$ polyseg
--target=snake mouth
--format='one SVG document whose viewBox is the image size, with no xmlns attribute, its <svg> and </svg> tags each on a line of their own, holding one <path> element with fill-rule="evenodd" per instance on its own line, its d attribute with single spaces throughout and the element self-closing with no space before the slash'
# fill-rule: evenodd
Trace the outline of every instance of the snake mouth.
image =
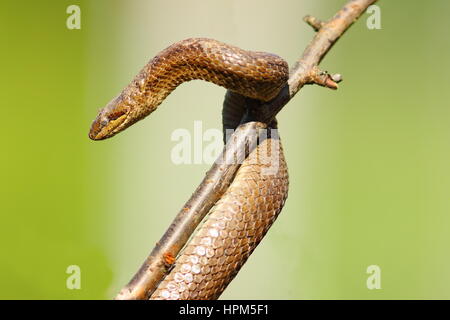
<svg viewBox="0 0 450 320">
<path fill-rule="evenodd" d="M 107 114 L 103 111 L 99 114 L 92 124 L 90 130 L 89 134 L 89 138 L 93 140 L 102 140 L 111 137 L 120 131 L 120 128 L 123 127 L 128 115 L 128 110 L 120 110 Z"/>
</svg>

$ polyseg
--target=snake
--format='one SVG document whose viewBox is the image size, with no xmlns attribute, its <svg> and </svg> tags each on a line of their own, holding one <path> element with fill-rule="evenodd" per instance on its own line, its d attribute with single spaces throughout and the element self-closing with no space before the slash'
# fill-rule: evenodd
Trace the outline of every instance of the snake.
<svg viewBox="0 0 450 320">
<path fill-rule="evenodd" d="M 267 139 L 262 139 L 242 162 L 228 188 L 210 210 L 178 255 L 174 259 L 173 265 L 149 298 L 153 300 L 209 300 L 218 299 L 258 245 L 280 213 L 287 199 L 289 182 L 287 167 L 280 138 L 276 135 L 267 135 Z M 202 80 L 214 83 L 227 89 L 223 105 L 222 116 L 223 129 L 234 129 L 240 125 L 246 110 L 246 101 L 251 98 L 255 101 L 267 102 L 275 98 L 286 84 L 289 76 L 288 63 L 276 54 L 245 50 L 213 39 L 201 38 L 190 38 L 175 43 L 162 51 L 149 61 L 128 85 L 98 113 L 90 128 L 89 137 L 93 140 L 102 140 L 112 137 L 153 112 L 176 87 L 185 82 L 192 80 Z M 267 126 L 271 129 L 277 129 L 277 124 L 275 119 Z M 277 170 L 267 170 L 273 167 Z"/>
</svg>

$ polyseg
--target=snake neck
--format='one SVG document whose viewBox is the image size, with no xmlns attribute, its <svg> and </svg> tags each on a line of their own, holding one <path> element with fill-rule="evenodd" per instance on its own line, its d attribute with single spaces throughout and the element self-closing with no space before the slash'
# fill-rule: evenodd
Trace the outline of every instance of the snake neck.
<svg viewBox="0 0 450 320">
<path fill-rule="evenodd" d="M 282 85 L 286 82 L 288 74 L 288 65 L 284 60 L 276 55 L 267 53 L 246 51 L 215 40 L 203 38 L 192 38 L 175 43 L 161 52 L 144 67 L 127 89 L 123 92 L 124 98 L 130 97 L 134 105 L 144 106 L 147 114 L 155 110 L 170 93 L 183 82 L 194 80 L 204 80 L 226 88 L 247 97 L 265 101 L 272 99 L 279 92 Z"/>
</svg>

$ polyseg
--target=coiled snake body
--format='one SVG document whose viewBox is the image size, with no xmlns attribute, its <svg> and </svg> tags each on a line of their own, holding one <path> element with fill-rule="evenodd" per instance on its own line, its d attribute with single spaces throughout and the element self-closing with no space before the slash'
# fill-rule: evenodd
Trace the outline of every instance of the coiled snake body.
<svg viewBox="0 0 450 320">
<path fill-rule="evenodd" d="M 261 141 L 242 163 L 229 187 L 212 209 L 176 259 L 174 266 L 152 294 L 150 299 L 217 299 L 262 239 L 282 209 L 288 193 L 288 177 L 287 168 L 279 139 L 273 135 Z M 223 116 L 224 128 L 237 128 L 245 111 L 243 104 L 246 97 L 263 101 L 269 101 L 277 95 L 288 79 L 288 65 L 283 59 L 273 54 L 247 51 L 210 39 L 184 39 L 161 52 L 147 64 L 129 85 L 99 113 L 91 127 L 89 137 L 94 140 L 109 138 L 148 115 L 180 84 L 190 80 L 199 79 L 212 82 L 229 90 L 224 103 Z M 266 170 L 274 166 L 277 170 Z"/>
</svg>

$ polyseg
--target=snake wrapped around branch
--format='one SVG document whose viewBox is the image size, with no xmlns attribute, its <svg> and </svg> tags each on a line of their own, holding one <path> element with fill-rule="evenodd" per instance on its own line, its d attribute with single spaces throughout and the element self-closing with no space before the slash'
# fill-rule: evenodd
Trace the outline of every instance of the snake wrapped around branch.
<svg viewBox="0 0 450 320">
<path fill-rule="evenodd" d="M 282 209 L 288 194 L 288 174 L 281 144 L 277 134 L 269 134 L 259 139 L 256 146 L 248 153 L 241 163 L 230 185 L 214 205 L 171 264 L 171 268 L 159 284 L 145 297 L 152 299 L 217 299 L 234 277 L 264 236 Z M 249 101 L 269 101 L 275 97 L 285 85 L 289 75 L 287 63 L 280 57 L 270 53 L 247 51 L 215 40 L 202 38 L 194 38 L 177 42 L 161 52 L 151 60 L 122 92 L 101 110 L 91 126 L 89 137 L 94 140 L 110 138 L 153 112 L 172 91 L 183 82 L 199 79 L 211 82 L 228 89 L 223 106 L 223 129 L 235 129 L 242 121 Z M 276 129 L 276 120 L 268 125 L 269 129 Z"/>
</svg>

